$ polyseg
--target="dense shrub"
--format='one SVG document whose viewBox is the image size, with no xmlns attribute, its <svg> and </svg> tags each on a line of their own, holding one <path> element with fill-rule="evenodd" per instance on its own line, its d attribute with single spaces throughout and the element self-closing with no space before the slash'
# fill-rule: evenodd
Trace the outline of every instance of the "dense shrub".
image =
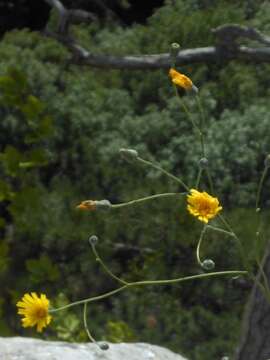
<svg viewBox="0 0 270 360">
<path fill-rule="evenodd" d="M 123 162 L 117 151 L 122 147 L 134 147 L 142 157 L 159 162 L 166 169 L 181 177 L 190 185 L 195 183 L 200 155 L 199 143 L 173 92 L 165 71 L 140 71 L 100 70 L 72 65 L 66 66 L 67 51 L 56 42 L 26 30 L 9 32 L 0 43 L 0 78 L 12 78 L 11 69 L 24 78 L 26 94 L 39 104 L 40 108 L 30 104 L 26 110 L 17 98 L 10 102 L 6 95 L 16 93 L 18 84 L 13 82 L 9 91 L 1 86 L 0 112 L 1 116 L 1 209 L 0 274 L 2 289 L 0 300 L 0 334 L 32 334 L 21 330 L 15 314 L 14 302 L 26 291 L 44 291 L 58 305 L 112 289 L 115 283 L 103 275 L 89 249 L 88 236 L 94 233 L 100 237 L 99 251 L 113 270 L 125 279 L 168 278 L 200 272 L 194 254 L 200 227 L 186 212 L 184 201 L 179 199 L 161 200 L 109 213 L 83 214 L 74 211 L 79 200 L 108 198 L 111 202 L 120 202 L 159 192 L 180 191 L 179 186 L 156 171 Z M 236 229 L 251 247 L 257 223 L 253 215 L 256 189 L 264 158 L 268 151 L 269 127 L 268 95 L 269 65 L 243 64 L 232 62 L 207 65 L 185 66 L 182 71 L 190 75 L 200 89 L 207 121 L 207 150 L 216 190 Z M 213 359 L 231 353 L 237 341 L 243 300 L 249 291 L 234 287 L 233 279 L 186 283 L 180 286 L 138 289 L 91 306 L 91 327 L 98 338 L 121 341 L 138 340 L 161 344 L 183 353 L 193 359 Z M 104 29 L 97 24 L 90 26 L 77 26 L 73 30 L 79 40 L 93 52 L 123 54 L 167 52 L 170 42 L 177 41 L 184 47 L 203 46 L 214 42 L 210 29 L 226 22 L 248 23 L 265 26 L 265 4 L 258 6 L 249 17 L 245 5 L 219 1 L 214 6 L 206 2 L 182 1 L 168 2 L 154 13 L 147 25 L 134 25 L 127 29 L 111 23 Z M 219 270 L 241 267 L 236 246 L 230 238 L 209 234 L 202 250 L 205 256 L 214 258 Z M 46 333 L 47 337 L 86 341 L 77 308 L 57 317 Z M 199 115 L 194 98 L 184 97 L 195 118 Z M 263 204 L 269 205 L 268 181 L 264 189 Z M 34 144 L 27 142 L 33 128 L 36 136 Z M 45 113 L 53 122 L 41 126 Z M 248 257 L 254 260 L 254 252 L 250 251 Z M 33 162 L 24 168 L 18 164 Z M 38 157 L 35 150 L 43 147 Z"/>
</svg>

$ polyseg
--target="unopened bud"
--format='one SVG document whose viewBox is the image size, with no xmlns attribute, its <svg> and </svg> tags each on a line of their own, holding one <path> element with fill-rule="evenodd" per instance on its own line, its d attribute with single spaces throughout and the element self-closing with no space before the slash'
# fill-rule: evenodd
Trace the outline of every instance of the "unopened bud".
<svg viewBox="0 0 270 360">
<path fill-rule="evenodd" d="M 120 155 L 126 160 L 131 162 L 137 159 L 138 157 L 138 153 L 137 151 L 133 149 L 129 149 L 121 148 L 119 151 Z"/>
<path fill-rule="evenodd" d="M 205 259 L 202 264 L 203 269 L 207 270 L 211 270 L 215 268 L 215 264 L 213 260 L 209 259 Z"/>
<path fill-rule="evenodd" d="M 170 52 L 171 62 L 172 67 L 175 67 L 176 59 L 177 56 L 180 49 L 180 45 L 177 43 L 172 43 L 171 45 Z"/>
<path fill-rule="evenodd" d="M 205 169 L 207 168 L 209 163 L 207 158 L 204 157 L 199 160 L 199 165 L 201 169 Z"/>
<path fill-rule="evenodd" d="M 99 210 L 109 210 L 112 206 L 111 202 L 108 200 L 98 200 L 100 201 L 96 201 L 96 209 Z"/>
<path fill-rule="evenodd" d="M 93 235 L 89 237 L 89 241 L 91 245 L 95 246 L 98 242 L 98 237 L 95 235 Z"/>
<path fill-rule="evenodd" d="M 175 42 L 171 44 L 171 52 L 173 55 L 177 55 L 179 50 L 180 50 L 180 45 L 177 43 Z"/>
<path fill-rule="evenodd" d="M 99 348 L 102 350 L 108 350 L 109 348 L 109 344 L 107 343 L 101 343 L 100 345 L 99 343 Z"/>
<path fill-rule="evenodd" d="M 264 162 L 265 167 L 268 167 L 266 168 L 270 167 L 270 154 L 268 154 L 265 159 Z"/>
</svg>

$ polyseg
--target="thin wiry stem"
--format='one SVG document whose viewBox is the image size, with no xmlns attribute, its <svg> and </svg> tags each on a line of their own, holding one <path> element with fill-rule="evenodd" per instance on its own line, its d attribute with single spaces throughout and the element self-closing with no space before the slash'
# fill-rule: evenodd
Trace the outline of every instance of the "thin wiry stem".
<svg viewBox="0 0 270 360">
<path fill-rule="evenodd" d="M 89 339 L 90 339 L 90 341 L 96 344 L 97 344 L 96 340 L 93 337 L 90 332 L 89 327 L 88 329 L 87 318 L 87 302 L 84 303 L 83 312 L 83 319 L 84 327 Z"/>
<path fill-rule="evenodd" d="M 201 131 L 203 132 L 205 127 L 206 122 L 205 119 L 205 115 L 201 101 L 201 98 L 199 92 L 196 96 L 196 99 L 200 114 L 201 117 L 200 126 Z"/>
<path fill-rule="evenodd" d="M 206 172 L 210 188 L 210 191 L 213 196 L 214 194 L 214 188 L 212 178 L 209 170 L 207 167 Z"/>
<path fill-rule="evenodd" d="M 84 304 L 84 303 L 88 303 L 93 302 L 107 298 L 117 293 L 123 291 L 126 287 L 127 289 L 128 285 L 124 285 L 124 286 L 118 288 L 111 291 L 98 296 L 93 297 L 77 301 L 71 303 L 58 308 L 50 309 L 49 312 L 52 313 L 63 310 L 68 309 L 68 308 Z"/>
<path fill-rule="evenodd" d="M 142 159 L 141 157 L 137 157 L 137 160 L 143 163 L 144 164 L 154 168 L 160 171 L 172 179 L 179 183 L 184 187 L 187 192 L 189 192 L 189 187 L 179 178 L 168 172 L 162 168 L 158 165 L 151 162 L 147 160 Z"/>
<path fill-rule="evenodd" d="M 181 106 L 186 114 L 194 129 L 196 129 L 200 134 L 200 129 L 196 123 L 195 122 L 192 116 L 184 102 L 181 98 L 178 93 L 178 90 L 176 85 L 172 85 L 174 86 L 176 96 L 179 101 Z"/>
<path fill-rule="evenodd" d="M 262 174 L 260 179 L 258 188 L 256 196 L 256 202 L 255 209 L 256 211 L 259 207 L 259 205 L 261 194 L 262 189 L 264 181 L 268 172 L 269 168 L 270 167 L 266 166 L 265 167 Z"/>
<path fill-rule="evenodd" d="M 55 309 L 50 309 L 49 312 L 52 313 L 67 309 L 76 306 L 100 300 L 107 298 L 128 288 L 139 286 L 154 285 L 166 285 L 188 281 L 206 278 L 225 276 L 247 275 L 249 273 L 246 271 L 231 270 L 229 271 L 225 271 L 208 273 L 200 274 L 184 277 L 172 279 L 160 280 L 149 280 L 133 282 L 111 291 L 98 296 L 77 301 Z"/>
<path fill-rule="evenodd" d="M 182 192 L 184 193 L 163 193 L 152 195 L 138 199 L 137 199 L 123 203 L 116 204 L 112 204 L 112 208 L 114 208 L 115 209 L 124 207 L 129 206 L 150 200 L 153 200 L 158 198 L 173 197 L 181 195 L 186 195 L 186 192 Z"/>
<path fill-rule="evenodd" d="M 199 170 L 196 181 L 195 185 L 195 189 L 198 189 L 199 187 L 200 182 L 203 171 L 202 167 L 201 169 L 200 167 Z"/>
<path fill-rule="evenodd" d="M 207 229 L 207 225 L 204 225 L 204 226 L 201 232 L 199 240 L 197 246 L 196 253 L 197 261 L 200 266 L 203 266 L 203 264 L 200 258 L 200 247 L 205 233 Z"/>
<path fill-rule="evenodd" d="M 210 225 L 207 225 L 207 228 L 210 229 L 211 229 L 218 232 L 228 235 L 234 238 L 235 238 L 235 234 L 232 232 L 227 231 L 221 228 Z"/>
<path fill-rule="evenodd" d="M 203 266 L 203 264 L 200 257 L 200 248 L 205 234 L 208 229 L 228 235 L 232 237 L 235 237 L 235 234 L 227 231 L 223 229 L 216 227 L 213 226 L 208 224 L 205 224 L 201 232 L 199 240 L 197 246 L 196 251 L 196 255 L 197 261 L 200 266 Z"/>
<path fill-rule="evenodd" d="M 111 277 L 116 280 L 120 283 L 126 285 L 128 285 L 128 281 L 127 283 L 126 281 L 121 279 L 117 276 L 111 272 L 111 271 L 105 264 L 99 255 L 94 244 L 90 242 L 89 242 L 91 246 L 93 252 L 96 258 L 96 261 L 100 263 L 105 272 Z"/>
</svg>

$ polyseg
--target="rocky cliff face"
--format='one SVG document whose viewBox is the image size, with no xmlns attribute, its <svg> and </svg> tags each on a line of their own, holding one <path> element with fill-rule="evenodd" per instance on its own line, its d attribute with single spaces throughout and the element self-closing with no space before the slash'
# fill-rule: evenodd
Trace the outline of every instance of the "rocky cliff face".
<svg viewBox="0 0 270 360">
<path fill-rule="evenodd" d="M 8 338 L 0 338 L 0 360 L 188 360 L 181 356 L 166 349 L 161 347 L 144 343 L 139 343 L 129 344 L 125 343 L 115 344 L 109 344 L 109 349 L 105 351 L 98 348 L 98 346 L 92 343 L 82 344 L 46 341 L 29 338 L 18 337 Z"/>
</svg>

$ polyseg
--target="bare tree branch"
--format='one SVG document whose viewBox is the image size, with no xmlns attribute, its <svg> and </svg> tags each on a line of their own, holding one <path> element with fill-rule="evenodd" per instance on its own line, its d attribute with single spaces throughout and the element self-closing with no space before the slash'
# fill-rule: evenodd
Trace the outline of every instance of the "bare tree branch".
<svg viewBox="0 0 270 360">
<path fill-rule="evenodd" d="M 237 39 L 242 37 L 247 38 L 258 41 L 259 42 L 265 45 L 270 45 L 270 37 L 265 36 L 260 32 L 254 28 L 241 26 L 237 24 L 228 24 L 217 27 L 217 28 L 212 30 L 212 32 L 216 35 L 218 39 L 218 43 L 222 43 L 222 44 L 226 43 L 229 47 L 231 44 L 235 44 Z"/>
<path fill-rule="evenodd" d="M 76 24 L 84 22 L 88 22 L 96 20 L 95 16 L 89 12 L 79 9 L 66 9 L 63 5 L 59 0 L 45 0 L 47 3 L 56 9 L 59 15 L 59 19 L 58 26 L 56 32 L 56 33 L 60 35 L 60 34 L 64 37 L 69 38 L 69 25 L 72 24 Z"/>
<path fill-rule="evenodd" d="M 176 65 L 182 65 L 196 63 L 211 63 L 229 61 L 234 59 L 246 62 L 253 62 L 257 63 L 266 62 L 270 62 L 270 37 L 264 35 L 257 30 L 253 28 L 241 26 L 237 24 L 226 24 L 211 31 L 216 35 L 216 42 L 215 46 L 181 50 L 176 57 Z M 87 65 L 93 67 L 109 69 L 127 69 L 131 70 L 142 69 L 154 69 L 169 68 L 171 64 L 170 54 L 135 55 L 119 56 L 94 54 L 81 46 L 73 39 L 69 36 L 69 24 L 88 21 L 94 21 L 95 17 L 90 13 L 80 10 L 67 10 L 59 0 L 44 0 L 58 10 L 59 18 L 59 24 L 57 29 L 54 33 L 46 29 L 44 34 L 56 39 L 70 50 L 73 56 L 71 62 L 80 65 Z M 260 47 L 250 47 L 237 44 L 240 38 L 245 38 L 253 40 L 268 46 Z"/>
</svg>

